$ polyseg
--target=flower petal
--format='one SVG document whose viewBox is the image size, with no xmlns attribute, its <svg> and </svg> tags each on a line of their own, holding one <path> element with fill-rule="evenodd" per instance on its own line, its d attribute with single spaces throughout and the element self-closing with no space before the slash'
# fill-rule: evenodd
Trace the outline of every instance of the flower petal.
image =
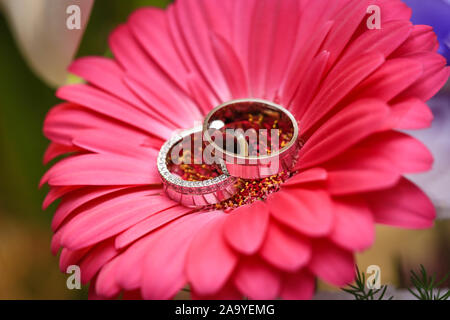
<svg viewBox="0 0 450 320">
<path fill-rule="evenodd" d="M 206 214 L 202 213 L 183 217 L 167 227 L 162 229 L 163 230 L 147 248 L 147 253 L 144 259 L 144 264 L 142 272 L 142 281 L 143 283 L 142 292 L 144 299 L 167 299 L 171 298 L 186 284 L 188 272 L 186 274 L 186 266 L 189 266 L 186 260 L 192 247 L 192 240 L 195 241 L 196 233 L 201 233 L 208 228 L 207 223 L 215 224 L 223 216 L 223 212 L 210 212 Z"/>
<path fill-rule="evenodd" d="M 309 266 L 309 269 L 317 276 L 328 283 L 338 286 L 344 286 L 352 282 L 355 276 L 355 262 L 352 253 L 336 246 L 327 240 L 320 240 L 313 243 L 312 256 Z"/>
<path fill-rule="evenodd" d="M 280 273 L 257 258 L 249 258 L 240 262 L 240 263 L 233 277 L 235 286 L 237 287 L 242 294 L 253 300 L 263 300 L 274 299 L 279 294 L 281 283 Z"/>
<path fill-rule="evenodd" d="M 392 110 L 391 115 L 394 128 L 399 129 L 422 129 L 430 127 L 434 118 L 432 113 L 430 109 L 422 100 L 415 98 L 410 98 L 399 101 L 394 104 L 391 109 Z"/>
<path fill-rule="evenodd" d="M 65 86 L 59 89 L 56 94 L 60 98 L 82 105 L 92 110 L 117 120 L 122 121 L 128 124 L 158 137 L 163 140 L 167 140 L 170 138 L 173 131 L 171 129 L 145 114 L 141 111 L 117 99 L 112 96 L 92 87 L 82 84 L 78 85 Z"/>
<path fill-rule="evenodd" d="M 362 251 L 368 248 L 373 244 L 375 237 L 375 222 L 371 212 L 365 202 L 360 200 L 357 198 L 345 198 L 341 199 L 334 199 L 335 217 L 335 221 L 333 230 L 328 238 L 345 249 L 352 251 Z M 355 232 L 356 229 L 359 232 Z"/>
<path fill-rule="evenodd" d="M 78 208 L 83 205 L 88 204 L 92 200 L 97 199 L 105 195 L 119 191 L 124 189 L 127 187 L 116 187 L 87 187 L 76 190 L 64 196 L 57 209 L 56 210 L 52 220 L 52 230 L 54 231 L 58 230 L 61 225 L 68 216 Z"/>
<path fill-rule="evenodd" d="M 80 263 L 81 277 L 81 283 L 85 284 L 92 280 L 100 269 L 108 262 L 118 255 L 119 251 L 114 248 L 114 242 L 111 240 L 107 241 L 104 241 L 93 247 L 86 255 Z"/>
<path fill-rule="evenodd" d="M 95 185 L 99 186 L 114 185 L 137 185 L 160 184 L 161 180 L 156 167 L 156 158 L 154 164 L 149 158 L 149 162 L 126 157 L 98 154 L 88 154 L 67 158 L 59 162 L 55 165 L 45 174 L 41 180 L 41 185 L 47 183 L 52 186 L 86 185 Z"/>
<path fill-rule="evenodd" d="M 385 61 L 383 56 L 378 53 L 361 54 L 363 55 L 343 65 L 338 65 L 330 71 L 329 75 L 324 81 L 319 91 L 301 120 L 304 132 L 309 130 L 321 119 L 336 106 L 336 104 L 353 91 L 355 87 L 382 65 Z"/>
<path fill-rule="evenodd" d="M 360 100 L 345 108 L 334 116 L 321 127 L 310 137 L 302 148 L 299 153 L 299 159 L 295 169 L 308 168 L 333 158 L 353 145 L 372 134 L 385 128 L 387 118 L 389 114 L 389 109 L 387 105 L 380 101 L 374 100 Z"/>
<path fill-rule="evenodd" d="M 327 192 L 317 189 L 290 189 L 286 188 L 269 196 L 267 202 L 272 216 L 280 222 L 302 233 L 313 237 L 326 235 L 330 232 L 333 221 L 333 214 L 331 201 Z"/>
<path fill-rule="evenodd" d="M 116 237 L 116 241 L 115 242 L 116 248 L 121 249 L 129 245 L 133 242 L 145 235 L 166 224 L 191 212 L 192 212 L 192 209 L 181 206 L 177 206 L 153 215 L 135 225 Z"/>
<path fill-rule="evenodd" d="M 194 238 L 190 246 L 189 251 L 187 256 L 186 267 L 187 276 L 192 286 L 197 293 L 201 295 L 208 295 L 213 294 L 219 291 L 225 283 L 233 271 L 236 265 L 239 256 L 229 247 L 224 238 L 223 232 L 224 224 L 228 217 L 223 216 L 218 219 L 214 220 L 201 230 Z"/>
<path fill-rule="evenodd" d="M 149 216 L 173 207 L 175 203 L 165 197 L 156 195 L 147 195 L 149 191 L 142 191 L 135 194 L 126 194 L 121 197 L 117 197 L 89 210 L 84 211 L 76 216 L 65 226 L 63 235 L 61 239 L 61 244 L 65 247 L 73 249 L 79 249 L 97 243 L 121 232 L 141 221 Z"/>
<path fill-rule="evenodd" d="M 288 300 L 310 300 L 313 296 L 315 288 L 315 277 L 306 269 L 302 269 L 302 270 L 293 274 L 286 274 L 283 278 L 283 282 L 281 291 L 280 295 L 283 299 Z"/>
<path fill-rule="evenodd" d="M 311 256 L 311 246 L 309 240 L 301 235 L 277 224 L 274 220 L 270 222 L 266 238 L 263 245 L 260 250 L 261 257 L 273 266 L 280 270 L 288 272 L 293 272 L 297 271 L 308 262 Z"/>
<path fill-rule="evenodd" d="M 254 254 L 260 247 L 264 239 L 269 221 L 269 210 L 265 203 L 261 201 L 258 201 L 250 205 L 240 207 L 229 214 L 224 225 L 224 235 L 229 244 L 236 250 L 248 255 Z"/>
<path fill-rule="evenodd" d="M 373 214 L 376 222 L 399 227 L 417 229 L 428 228 L 432 226 L 436 214 L 434 206 L 427 196 L 416 186 L 406 179 L 401 179 L 397 185 L 392 188 L 372 193 L 366 196 Z"/>
<path fill-rule="evenodd" d="M 326 181 L 327 177 L 327 172 L 325 169 L 321 168 L 313 168 L 301 172 L 297 174 L 293 177 L 285 182 L 282 186 L 295 186 L 306 183 L 315 182 Z"/>
</svg>

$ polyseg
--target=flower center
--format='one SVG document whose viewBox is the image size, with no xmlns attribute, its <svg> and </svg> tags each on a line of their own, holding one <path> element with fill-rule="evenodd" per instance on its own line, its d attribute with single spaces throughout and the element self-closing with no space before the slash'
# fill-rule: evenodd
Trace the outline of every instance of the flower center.
<svg viewBox="0 0 450 320">
<path fill-rule="evenodd" d="M 236 136 L 227 136 L 225 129 L 241 129 L 245 131 L 250 129 L 259 132 L 266 132 L 271 129 L 279 130 L 278 142 L 280 149 L 287 145 L 292 139 L 294 131 L 290 121 L 282 114 L 275 111 L 252 107 L 251 105 L 239 104 L 211 121 L 217 125 L 220 120 L 220 129 L 225 139 L 233 139 L 232 144 L 226 144 L 238 146 L 229 151 L 239 153 L 239 144 L 236 140 Z M 167 157 L 167 167 L 171 173 L 186 181 L 205 181 L 220 176 L 222 172 L 217 164 L 206 164 L 204 160 L 204 151 L 207 144 L 200 131 L 177 143 L 170 151 Z M 244 205 L 250 204 L 258 200 L 263 200 L 269 195 L 278 191 L 283 183 L 292 176 L 290 172 L 282 171 L 281 173 L 262 179 L 238 179 L 236 186 L 236 193 L 230 198 L 215 205 L 211 205 L 205 209 L 218 210 L 232 210 Z M 255 144 L 247 139 L 248 150 L 259 155 L 263 147 L 266 155 L 272 152 L 270 136 L 263 140 L 269 142 L 265 144 L 259 141 Z"/>
<path fill-rule="evenodd" d="M 278 191 L 284 182 L 291 177 L 291 173 L 283 172 L 280 174 L 257 180 L 249 180 L 239 179 L 237 186 L 237 193 L 229 199 L 215 205 L 210 208 L 213 209 L 229 211 L 244 205 L 250 204 L 258 200 L 264 200 L 271 194 Z"/>
</svg>

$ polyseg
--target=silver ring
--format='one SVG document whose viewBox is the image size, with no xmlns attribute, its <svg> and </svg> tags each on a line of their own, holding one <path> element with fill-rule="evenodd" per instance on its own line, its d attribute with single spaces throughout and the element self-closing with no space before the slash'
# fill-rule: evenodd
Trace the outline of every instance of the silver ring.
<svg viewBox="0 0 450 320">
<path fill-rule="evenodd" d="M 216 204 L 228 199 L 236 193 L 236 178 L 230 176 L 224 163 L 218 164 L 222 175 L 203 181 L 187 181 L 174 174 L 169 170 L 167 161 L 169 154 L 173 147 L 185 138 L 202 131 L 201 126 L 176 134 L 162 146 L 158 155 L 157 166 L 164 185 L 164 190 L 171 199 L 189 207 L 201 207 Z"/>
<path fill-rule="evenodd" d="M 294 116 L 287 110 L 279 105 L 269 101 L 258 99 L 241 99 L 230 101 L 220 105 L 211 111 L 206 117 L 203 124 L 203 130 L 206 141 L 213 147 L 215 151 L 224 162 L 228 172 L 232 176 L 247 179 L 260 179 L 275 175 L 287 170 L 291 170 L 297 160 L 298 152 L 301 146 L 299 139 L 299 129 L 298 124 Z M 260 110 L 261 114 L 266 113 L 274 114 L 283 125 L 289 126 L 292 131 L 290 140 L 281 148 L 272 153 L 263 155 L 245 155 L 231 152 L 216 144 L 211 137 L 211 132 L 216 132 L 225 129 L 217 129 L 222 125 L 227 125 L 227 121 L 232 119 L 233 108 L 241 113 L 248 108 L 249 113 Z M 220 119 L 226 117 L 231 119 Z M 224 123 L 220 124 L 221 120 Z"/>
</svg>

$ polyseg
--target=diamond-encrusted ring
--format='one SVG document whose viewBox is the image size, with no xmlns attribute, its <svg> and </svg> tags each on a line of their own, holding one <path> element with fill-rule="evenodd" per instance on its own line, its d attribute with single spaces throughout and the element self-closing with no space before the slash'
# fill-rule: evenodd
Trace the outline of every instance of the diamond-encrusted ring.
<svg viewBox="0 0 450 320">
<path fill-rule="evenodd" d="M 288 110 L 277 104 L 262 99 L 241 99 L 227 102 L 218 106 L 207 115 L 203 124 L 204 137 L 207 143 L 213 147 L 217 158 L 223 160 L 228 172 L 232 176 L 247 179 L 261 179 L 289 171 L 295 164 L 301 146 L 299 136 L 299 127 L 295 118 Z"/>
<path fill-rule="evenodd" d="M 221 173 L 212 178 L 199 181 L 186 180 L 169 170 L 170 153 L 173 148 L 187 138 L 193 135 L 202 133 L 202 126 L 187 130 L 176 134 L 161 147 L 157 161 L 157 166 L 163 182 L 165 191 L 170 198 L 188 207 L 201 207 L 216 204 L 225 200 L 233 196 L 236 192 L 236 184 L 237 178 L 231 177 L 228 173 L 226 166 L 222 163 L 217 166 L 216 171 Z M 214 163 L 209 166 L 216 166 Z"/>
</svg>

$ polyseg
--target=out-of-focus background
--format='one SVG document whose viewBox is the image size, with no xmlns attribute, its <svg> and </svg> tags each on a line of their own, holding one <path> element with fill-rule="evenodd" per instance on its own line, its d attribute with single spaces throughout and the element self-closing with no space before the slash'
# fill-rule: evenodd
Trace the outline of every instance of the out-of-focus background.
<svg viewBox="0 0 450 320">
<path fill-rule="evenodd" d="M 68 290 L 66 286 L 67 276 L 59 270 L 57 257 L 51 255 L 50 250 L 51 231 L 50 224 L 56 203 L 45 211 L 40 208 L 47 190 L 38 188 L 38 183 L 46 168 L 42 164 L 42 157 L 48 142 L 43 136 L 41 127 L 48 109 L 59 102 L 54 96 L 54 89 L 38 77 L 31 70 L 19 50 L 18 43 L 14 38 L 9 20 L 0 12 L 0 212 L 0 299 L 87 299 L 87 289 L 77 290 Z M 450 220 L 439 220 L 433 229 L 421 231 L 402 230 L 385 227 L 378 227 L 376 244 L 372 249 L 358 256 L 358 263 L 363 271 L 370 264 L 380 265 L 382 272 L 382 283 L 389 283 L 399 287 L 408 287 L 408 271 L 423 263 L 428 271 L 443 276 L 450 268 Z M 108 34 L 119 24 L 126 21 L 127 16 L 136 8 L 149 5 L 165 7 L 170 0 L 97 0 L 93 8 L 88 26 L 76 55 L 79 56 L 108 54 L 107 44 Z M 442 108 L 450 109 L 450 91 L 448 87 L 433 103 L 433 108 L 438 114 Z M 450 163 L 450 157 L 441 156 L 440 162 L 444 166 Z M 322 284 L 320 288 L 332 289 Z"/>
</svg>

